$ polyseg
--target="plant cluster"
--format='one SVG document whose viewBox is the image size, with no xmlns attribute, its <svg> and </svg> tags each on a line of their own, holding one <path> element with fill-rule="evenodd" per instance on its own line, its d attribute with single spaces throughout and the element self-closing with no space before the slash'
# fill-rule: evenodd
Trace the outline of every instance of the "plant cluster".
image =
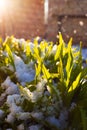
<svg viewBox="0 0 87 130">
<path fill-rule="evenodd" d="M 25 41 L 24 39 L 17 39 L 13 37 L 7 37 L 4 42 L 0 38 L 0 129 L 3 130 L 49 130 L 47 129 L 54 130 L 87 130 L 87 68 L 82 66 L 82 61 L 81 44 L 79 50 L 72 47 L 72 40 L 71 38 L 68 44 L 64 43 L 61 33 L 59 33 L 59 39 L 57 43 L 49 42 L 45 40 L 41 40 L 39 43 L 38 37 L 33 40 L 33 42 L 29 41 Z"/>
</svg>

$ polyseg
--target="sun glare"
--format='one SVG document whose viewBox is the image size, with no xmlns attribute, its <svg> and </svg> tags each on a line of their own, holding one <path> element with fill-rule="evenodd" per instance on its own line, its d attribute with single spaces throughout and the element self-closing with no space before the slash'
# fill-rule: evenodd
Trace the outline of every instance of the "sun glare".
<svg viewBox="0 0 87 130">
<path fill-rule="evenodd" d="M 6 11 L 5 10 L 8 4 L 7 0 L 0 0 L 0 12 Z"/>
</svg>

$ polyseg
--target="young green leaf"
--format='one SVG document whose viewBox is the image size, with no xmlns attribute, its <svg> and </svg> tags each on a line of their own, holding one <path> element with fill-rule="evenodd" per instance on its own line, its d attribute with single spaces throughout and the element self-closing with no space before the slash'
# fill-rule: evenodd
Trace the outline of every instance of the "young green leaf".
<svg viewBox="0 0 87 130">
<path fill-rule="evenodd" d="M 27 43 L 26 45 L 26 55 L 27 57 L 30 56 L 31 50 L 30 51 L 30 47 Z"/>
<path fill-rule="evenodd" d="M 69 92 L 74 91 L 78 86 L 80 82 L 81 76 L 81 71 L 76 78 L 75 82 L 74 80 L 68 91 Z"/>
<path fill-rule="evenodd" d="M 73 62 L 73 58 L 71 46 L 72 44 L 72 39 L 69 40 L 71 41 L 69 41 L 67 50 L 68 54 L 67 62 L 66 67 L 66 76 L 67 74 L 66 79 L 66 87 L 68 87 L 70 80 L 72 70 Z"/>
<path fill-rule="evenodd" d="M 6 50 L 8 54 L 8 59 L 11 64 L 14 68 L 15 71 L 15 67 L 13 55 L 11 50 L 9 46 L 7 44 L 6 46 Z"/>
<path fill-rule="evenodd" d="M 42 66 L 42 71 L 44 75 L 44 78 L 48 80 L 48 82 L 51 77 L 51 75 L 43 63 Z"/>
<path fill-rule="evenodd" d="M 59 33 L 59 45 L 57 46 L 57 50 L 55 55 L 54 60 L 59 60 L 57 59 L 62 58 L 63 54 L 64 41 L 63 40 L 61 33 Z"/>
</svg>

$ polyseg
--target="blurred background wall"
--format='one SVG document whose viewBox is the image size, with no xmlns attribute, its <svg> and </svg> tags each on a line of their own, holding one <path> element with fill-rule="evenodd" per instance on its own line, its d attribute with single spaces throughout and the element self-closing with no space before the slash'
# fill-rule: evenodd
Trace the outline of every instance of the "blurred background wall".
<svg viewBox="0 0 87 130">
<path fill-rule="evenodd" d="M 51 38 L 55 38 L 55 34 L 56 35 L 58 31 L 62 32 L 63 36 L 66 42 L 67 41 L 68 41 L 70 37 L 73 37 L 74 43 L 78 44 L 81 41 L 83 41 L 84 46 L 87 46 L 87 0 L 49 0 L 49 21 L 48 28 L 47 32 L 48 30 L 48 35 L 49 39 Z"/>
<path fill-rule="evenodd" d="M 0 36 L 5 37 L 9 35 L 13 35 L 17 38 L 22 38 L 29 39 L 34 37 L 38 35 L 41 36 L 45 35 L 44 34 L 44 8 L 43 4 L 44 4 L 42 0 L 3 0 L 7 3 L 5 3 L 5 8 L 2 9 L 1 7 L 0 12 Z"/>
<path fill-rule="evenodd" d="M 9 35 L 13 35 L 17 38 L 21 38 L 30 39 L 37 36 L 40 36 L 49 40 L 56 41 L 57 39 L 56 37 L 59 31 L 62 32 L 65 41 L 68 41 L 70 37 L 73 37 L 73 42 L 77 44 L 81 41 L 82 41 L 84 46 L 87 46 L 87 0 L 3 0 L 6 1 L 7 5 L 4 9 L 0 8 L 0 36 L 4 37 L 4 38 Z"/>
</svg>

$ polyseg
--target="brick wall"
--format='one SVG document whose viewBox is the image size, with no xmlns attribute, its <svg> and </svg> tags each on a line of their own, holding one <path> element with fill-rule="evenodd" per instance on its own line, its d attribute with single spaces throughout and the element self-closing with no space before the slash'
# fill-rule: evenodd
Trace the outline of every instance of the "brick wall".
<svg viewBox="0 0 87 130">
<path fill-rule="evenodd" d="M 1 12 L 0 18 L 1 22 L 0 23 L 0 34 L 2 37 L 6 37 L 8 35 L 13 35 L 18 38 L 22 38 L 29 39 L 34 37 L 38 35 L 41 36 L 45 35 L 44 34 L 44 11 L 43 0 L 7 0 L 9 4 L 7 8 L 5 9 L 3 17 Z"/>
<path fill-rule="evenodd" d="M 39 36 L 47 38 L 49 40 L 55 41 L 57 40 L 56 37 L 59 31 L 62 32 L 65 41 L 68 41 L 70 37 L 73 37 L 74 43 L 78 43 L 81 41 L 83 41 L 83 46 L 87 46 L 87 0 L 49 0 L 49 12 L 48 23 L 46 26 L 44 23 L 44 0 L 7 0 L 9 4 L 7 8 L 6 7 L 2 16 L 2 13 L 0 9 L 0 36 L 5 37 L 8 35 L 13 35 L 18 38 L 21 38 L 30 39 L 34 37 L 39 35 Z"/>
<path fill-rule="evenodd" d="M 73 37 L 73 42 L 77 44 L 81 41 L 83 42 L 83 46 L 87 46 L 87 0 L 49 0 L 50 4 L 49 2 L 49 24 L 47 30 L 48 34 L 48 38 L 52 40 L 52 39 L 55 40 L 57 39 L 53 39 L 58 33 L 59 31 L 62 32 L 63 36 L 66 42 L 67 41 L 68 41 L 70 37 Z"/>
</svg>

